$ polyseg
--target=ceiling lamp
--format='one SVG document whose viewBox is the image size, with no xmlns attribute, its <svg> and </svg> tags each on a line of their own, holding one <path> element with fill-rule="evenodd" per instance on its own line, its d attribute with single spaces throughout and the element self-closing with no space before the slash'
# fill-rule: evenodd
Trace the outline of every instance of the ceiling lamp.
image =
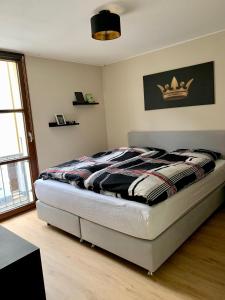
<svg viewBox="0 0 225 300">
<path fill-rule="evenodd" d="M 117 38 L 120 37 L 121 33 L 120 22 L 120 16 L 114 13 L 112 13 L 108 10 L 102 10 L 97 14 L 92 17 L 91 20 L 92 38 L 94 39 L 103 41 L 104 40 L 112 40 Z"/>
</svg>

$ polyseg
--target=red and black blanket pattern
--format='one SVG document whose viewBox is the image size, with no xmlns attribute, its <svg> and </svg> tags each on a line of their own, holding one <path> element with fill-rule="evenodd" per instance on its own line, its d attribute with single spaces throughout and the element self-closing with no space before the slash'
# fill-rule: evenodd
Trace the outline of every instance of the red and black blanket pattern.
<svg viewBox="0 0 225 300">
<path fill-rule="evenodd" d="M 159 158 L 153 158 L 147 154 L 145 154 L 135 157 L 123 162 L 115 164 L 97 172 L 88 177 L 85 181 L 85 187 L 96 192 L 138 202 L 144 203 L 151 206 L 165 200 L 182 189 L 200 180 L 215 168 L 215 163 L 214 159 L 205 153 L 183 150 L 179 152 L 173 152 L 166 154 Z"/>
<path fill-rule="evenodd" d="M 161 149 L 149 147 L 120 147 L 120 148 L 98 153 L 91 156 L 84 156 L 74 160 L 66 162 L 62 164 L 47 169 L 40 174 L 40 178 L 47 179 L 51 179 L 56 180 L 78 186 L 82 188 L 84 187 L 84 180 L 97 171 L 119 162 L 125 161 L 142 154 L 147 153 L 152 157 L 158 157 L 163 155 L 166 151 Z"/>
</svg>

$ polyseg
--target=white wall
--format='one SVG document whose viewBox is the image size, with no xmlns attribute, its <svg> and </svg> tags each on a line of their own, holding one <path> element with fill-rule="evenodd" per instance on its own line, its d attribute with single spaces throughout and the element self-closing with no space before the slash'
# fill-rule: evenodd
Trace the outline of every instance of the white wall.
<svg viewBox="0 0 225 300">
<path fill-rule="evenodd" d="M 164 130 L 196 130 L 219 129 L 225 129 L 225 32 L 195 40 L 179 45 L 147 54 L 121 62 L 103 67 L 103 85 L 105 104 L 108 142 L 108 147 L 113 147 L 127 144 L 127 133 L 132 130 L 153 130 L 157 131 Z M 144 111 L 143 75 L 145 75 L 201 63 L 215 60 L 215 90 L 216 104 L 210 105 L 165 109 L 148 111 Z"/>
<path fill-rule="evenodd" d="M 33 118 L 37 151 L 40 171 L 45 168 L 80 156 L 81 155 L 93 153 L 106 148 L 106 137 L 104 107 L 102 91 L 102 75 L 101 68 L 92 66 L 31 57 L 26 57 L 26 63 Z M 95 106 L 72 106 L 75 91 L 91 92 L 100 104 Z M 54 113 L 63 113 L 68 120 L 75 120 L 81 123 L 79 126 L 75 126 L 58 128 L 49 128 L 48 123 L 54 120 Z"/>
</svg>

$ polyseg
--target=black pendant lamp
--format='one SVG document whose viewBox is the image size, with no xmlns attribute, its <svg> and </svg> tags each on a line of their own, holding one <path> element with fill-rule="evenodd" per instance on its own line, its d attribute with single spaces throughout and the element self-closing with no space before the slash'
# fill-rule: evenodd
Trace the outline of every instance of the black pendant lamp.
<svg viewBox="0 0 225 300">
<path fill-rule="evenodd" d="M 98 14 L 93 16 L 91 19 L 92 38 L 94 39 L 103 41 L 104 40 L 112 40 L 117 38 L 120 37 L 121 33 L 120 22 L 120 16 L 114 13 L 112 13 L 108 10 L 103 10 L 98 13 Z"/>
</svg>

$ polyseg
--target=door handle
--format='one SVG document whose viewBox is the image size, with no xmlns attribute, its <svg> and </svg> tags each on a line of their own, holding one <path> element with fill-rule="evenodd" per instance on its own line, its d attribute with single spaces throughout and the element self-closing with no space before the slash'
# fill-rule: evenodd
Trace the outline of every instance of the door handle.
<svg viewBox="0 0 225 300">
<path fill-rule="evenodd" d="M 33 136 L 32 132 L 29 131 L 28 134 L 28 139 L 30 143 L 33 142 Z"/>
</svg>

